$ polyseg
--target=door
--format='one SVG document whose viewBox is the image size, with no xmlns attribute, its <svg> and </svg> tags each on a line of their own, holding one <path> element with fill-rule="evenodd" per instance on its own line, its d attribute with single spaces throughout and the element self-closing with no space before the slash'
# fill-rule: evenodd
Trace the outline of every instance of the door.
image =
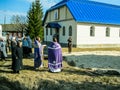
<svg viewBox="0 0 120 90">
<path fill-rule="evenodd" d="M 56 28 L 55 32 L 58 43 L 59 41 L 59 28 Z"/>
</svg>

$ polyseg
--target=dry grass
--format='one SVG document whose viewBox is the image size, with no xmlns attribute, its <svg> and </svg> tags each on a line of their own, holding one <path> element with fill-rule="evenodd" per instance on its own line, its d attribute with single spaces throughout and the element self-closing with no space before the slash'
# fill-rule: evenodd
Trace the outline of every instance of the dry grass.
<svg viewBox="0 0 120 90">
<path fill-rule="evenodd" d="M 37 70 L 34 70 L 33 66 L 33 62 L 34 63 L 32 59 L 25 59 L 23 60 L 24 64 L 24 68 L 25 69 L 21 70 L 20 74 L 14 74 L 10 72 L 12 72 L 10 68 L 11 66 L 11 60 L 7 61 L 4 64 L 1 60 L 0 63 L 0 84 L 0 90 L 120 90 L 120 76 L 114 76 L 116 75 L 109 76 L 111 75 L 107 75 L 99 76 L 101 75 L 96 75 L 89 69 L 85 69 L 77 68 L 70 66 L 64 61 L 63 64 L 63 71 L 59 73 L 52 73 L 48 72 L 47 64 L 47 60 L 44 60 L 44 67 Z"/>
<path fill-rule="evenodd" d="M 72 52 L 76 52 L 89 51 L 120 51 L 120 48 L 72 48 Z M 68 49 L 66 48 L 62 48 L 63 53 L 64 52 L 68 52 Z"/>
</svg>

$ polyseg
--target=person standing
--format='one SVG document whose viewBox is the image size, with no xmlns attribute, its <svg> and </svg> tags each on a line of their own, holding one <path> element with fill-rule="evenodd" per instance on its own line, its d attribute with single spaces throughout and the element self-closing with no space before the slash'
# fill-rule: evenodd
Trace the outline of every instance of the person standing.
<svg viewBox="0 0 120 90">
<path fill-rule="evenodd" d="M 32 41 L 29 35 L 27 35 L 28 47 L 28 56 L 31 56 L 32 52 Z"/>
<path fill-rule="evenodd" d="M 72 38 L 70 36 L 67 41 L 68 41 L 68 53 L 71 53 L 72 51 Z"/>
<path fill-rule="evenodd" d="M 1 56 L 1 60 L 6 60 L 7 55 L 6 50 L 6 45 L 4 40 L 2 39 L 1 38 L 0 44 L 0 48 Z"/>
<path fill-rule="evenodd" d="M 17 46 L 16 37 L 12 37 L 11 44 L 11 52 L 12 56 L 11 54 L 12 58 L 12 69 L 14 69 L 14 65 L 16 64 L 14 64 L 16 60 L 16 46 L 17 48 L 16 44 Z"/>
<path fill-rule="evenodd" d="M 18 40 L 20 41 L 17 41 L 16 52 L 15 51 L 16 55 L 16 58 L 15 56 L 16 60 L 14 60 L 13 67 L 13 73 L 19 73 L 20 69 L 22 69 L 23 65 L 22 61 L 23 55 L 22 45 L 22 41 Z"/>
<path fill-rule="evenodd" d="M 9 34 L 7 34 L 6 47 L 7 51 L 6 49 L 7 53 L 11 52 L 11 43 L 10 45 L 11 41 L 9 37 Z"/>
<path fill-rule="evenodd" d="M 56 37 L 53 37 L 53 42 L 51 42 L 51 43 L 48 47 L 48 67 L 50 72 L 61 72 L 62 64 L 62 59 L 63 61 L 62 54 L 62 50 L 60 45 L 57 41 Z"/>
<path fill-rule="evenodd" d="M 23 53 L 23 57 L 26 57 L 24 58 L 28 57 L 28 50 L 29 52 L 28 45 L 28 41 L 26 37 L 27 36 L 25 36 L 22 41 Z"/>
<path fill-rule="evenodd" d="M 42 56 L 43 58 L 42 53 L 43 52 L 42 49 L 43 51 L 42 47 L 43 49 L 41 42 L 40 37 L 36 37 L 34 43 L 34 68 L 36 69 L 40 67 L 42 67 L 42 58 L 43 60 Z"/>
</svg>

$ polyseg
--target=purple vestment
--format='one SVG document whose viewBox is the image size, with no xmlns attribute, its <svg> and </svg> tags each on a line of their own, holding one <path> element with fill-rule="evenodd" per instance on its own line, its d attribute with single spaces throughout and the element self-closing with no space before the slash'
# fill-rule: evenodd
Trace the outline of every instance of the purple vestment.
<svg viewBox="0 0 120 90">
<path fill-rule="evenodd" d="M 62 57 L 62 53 L 61 46 L 56 42 L 52 42 L 48 48 L 48 64 L 49 70 L 51 68 L 55 69 L 59 69 L 60 68 L 61 70 L 62 66 L 62 62 L 63 58 Z"/>
<path fill-rule="evenodd" d="M 36 68 L 40 67 L 41 63 L 42 65 L 41 56 L 42 47 L 41 43 L 36 40 L 35 39 L 34 46 L 34 67 Z"/>
</svg>

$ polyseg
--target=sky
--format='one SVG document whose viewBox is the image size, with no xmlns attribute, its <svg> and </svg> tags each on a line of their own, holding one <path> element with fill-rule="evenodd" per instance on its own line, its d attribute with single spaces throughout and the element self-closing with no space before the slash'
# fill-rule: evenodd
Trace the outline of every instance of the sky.
<svg viewBox="0 0 120 90">
<path fill-rule="evenodd" d="M 7 24 L 10 23 L 10 20 L 13 15 L 19 15 L 26 16 L 28 11 L 29 11 L 29 9 L 31 5 L 34 0 L 0 0 L 0 24 L 5 24 L 3 23 Z M 48 9 L 52 6 L 61 1 L 63 0 L 40 0 L 41 3 L 43 8 L 43 12 L 45 13 L 47 9 Z M 92 0 L 90 1 L 94 1 L 106 3 L 116 5 L 120 5 L 120 0 Z"/>
</svg>

